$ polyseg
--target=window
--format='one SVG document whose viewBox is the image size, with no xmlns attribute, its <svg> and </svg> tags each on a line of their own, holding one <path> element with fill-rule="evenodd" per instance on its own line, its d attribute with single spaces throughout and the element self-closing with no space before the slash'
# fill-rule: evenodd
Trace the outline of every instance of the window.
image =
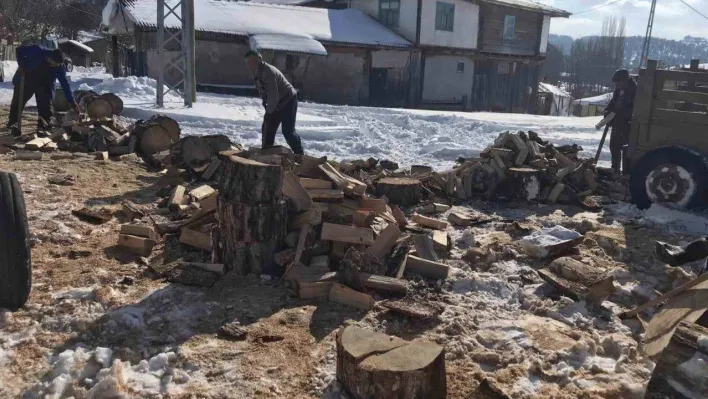
<svg viewBox="0 0 708 399">
<path fill-rule="evenodd" d="M 516 16 L 506 15 L 504 21 L 503 39 L 506 40 L 514 40 L 515 38 L 515 28 Z"/>
<path fill-rule="evenodd" d="M 460 73 L 464 73 L 465 65 L 465 63 L 463 62 L 458 62 L 457 65 L 457 72 Z"/>
<path fill-rule="evenodd" d="M 448 31 L 452 32 L 454 27 L 454 23 L 455 5 L 453 4 L 441 2 L 436 2 L 436 30 L 444 31 Z"/>
<path fill-rule="evenodd" d="M 399 23 L 399 18 L 400 0 L 379 0 L 379 19 L 381 23 L 388 27 L 398 27 Z"/>
</svg>

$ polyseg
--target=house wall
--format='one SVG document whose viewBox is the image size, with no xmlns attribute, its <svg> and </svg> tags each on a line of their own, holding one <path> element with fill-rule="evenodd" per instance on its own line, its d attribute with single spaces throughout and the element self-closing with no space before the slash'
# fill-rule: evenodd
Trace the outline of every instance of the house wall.
<svg viewBox="0 0 708 399">
<path fill-rule="evenodd" d="M 547 54 L 547 49 L 549 37 L 551 18 L 550 16 L 544 16 L 543 24 L 540 41 L 539 53 L 543 54 Z"/>
<path fill-rule="evenodd" d="M 455 4 L 455 11 L 453 28 L 453 32 L 436 30 L 436 1 L 424 1 L 422 8 L 421 30 L 420 41 L 422 45 L 437 46 L 452 48 L 472 49 L 476 49 L 478 44 L 479 20 L 479 13 L 480 9 L 479 5 L 463 0 L 444 0 L 445 3 Z"/>
<path fill-rule="evenodd" d="M 389 28 L 412 43 L 416 43 L 417 19 L 418 0 L 400 0 L 399 26 Z M 379 0 L 351 0 L 351 7 L 358 9 L 378 21 L 379 19 Z"/>
<path fill-rule="evenodd" d="M 422 105 L 446 103 L 453 104 L 459 103 L 466 108 L 470 103 L 474 78 L 474 61 L 471 56 L 453 55 L 429 55 L 425 55 L 424 81 L 422 95 Z M 464 62 L 464 72 L 457 72 L 457 66 L 458 62 Z"/>
<path fill-rule="evenodd" d="M 482 3 L 480 6 L 481 19 L 480 40 L 480 50 L 488 52 L 517 55 L 536 55 L 539 51 L 539 44 L 541 41 L 541 34 L 544 18 L 543 14 L 496 5 L 494 4 Z M 505 15 L 511 15 L 516 17 L 515 38 L 512 40 L 506 40 L 503 36 Z"/>
</svg>

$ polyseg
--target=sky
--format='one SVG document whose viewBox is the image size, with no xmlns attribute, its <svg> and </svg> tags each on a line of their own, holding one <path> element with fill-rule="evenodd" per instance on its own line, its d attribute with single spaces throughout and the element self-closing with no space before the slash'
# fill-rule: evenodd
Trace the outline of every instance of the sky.
<svg viewBox="0 0 708 399">
<path fill-rule="evenodd" d="M 651 0 L 537 0 L 535 1 L 568 11 L 575 14 L 568 19 L 560 18 L 553 18 L 551 25 L 551 33 L 571 36 L 575 38 L 599 34 L 601 30 L 603 19 L 609 16 L 624 16 L 627 20 L 627 35 L 632 36 L 636 35 L 645 36 Z M 708 19 L 702 17 L 678 0 L 658 0 L 653 32 L 653 37 L 660 37 L 672 39 L 682 39 L 686 36 L 703 37 L 708 37 Z M 683 0 L 705 15 L 708 16 L 708 0 Z M 582 12 L 602 5 L 606 6 L 590 12 Z"/>
</svg>

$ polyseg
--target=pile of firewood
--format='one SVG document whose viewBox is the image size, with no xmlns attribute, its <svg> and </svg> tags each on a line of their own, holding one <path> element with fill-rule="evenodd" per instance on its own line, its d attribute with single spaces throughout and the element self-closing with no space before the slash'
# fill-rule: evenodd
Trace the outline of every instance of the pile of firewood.
<svg viewBox="0 0 708 399">
<path fill-rule="evenodd" d="M 27 141 L 23 144 L 13 144 L 17 159 L 41 159 L 41 152 L 63 151 L 73 153 L 90 153 L 97 159 L 107 159 L 111 157 L 120 157 L 135 153 L 148 156 L 170 149 L 172 145 L 179 140 L 181 131 L 178 123 L 169 117 L 162 115 L 156 115 L 146 120 L 140 120 L 128 127 L 123 126 L 115 117 L 123 111 L 123 102 L 117 95 L 110 93 L 99 95 L 90 91 L 75 91 L 74 96 L 81 105 L 86 114 L 79 114 L 72 110 L 61 114 L 61 126 L 51 131 L 39 131 L 36 136 L 23 136 Z"/>
</svg>

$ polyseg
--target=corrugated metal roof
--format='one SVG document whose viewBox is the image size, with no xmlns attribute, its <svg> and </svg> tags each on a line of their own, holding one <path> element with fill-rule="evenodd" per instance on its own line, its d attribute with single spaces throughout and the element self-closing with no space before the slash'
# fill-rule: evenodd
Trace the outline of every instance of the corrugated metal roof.
<svg viewBox="0 0 708 399">
<path fill-rule="evenodd" d="M 525 9 L 531 11 L 535 11 L 557 17 L 570 17 L 572 14 L 564 10 L 553 7 L 548 6 L 537 2 L 528 0 L 480 0 L 484 2 L 502 5 L 515 8 Z"/>
<path fill-rule="evenodd" d="M 241 2 L 233 2 L 213 0 L 195 0 L 195 26 L 198 31 L 244 36 L 263 34 L 303 37 L 325 42 L 390 47 L 413 47 L 410 42 L 356 9 L 332 10 L 326 9 Z M 156 0 L 125 0 L 125 7 L 118 7 L 114 10 L 123 9 L 126 19 L 138 26 L 149 28 L 156 28 Z M 164 23 L 167 28 L 177 29 L 181 27 L 179 20 L 171 14 Z M 113 23 L 122 24 L 122 17 L 112 18 Z M 165 0 L 168 5 L 174 6 L 176 0 Z M 110 2 L 107 7 L 112 7 Z"/>
<path fill-rule="evenodd" d="M 266 50 L 285 51 L 326 56 L 328 54 L 324 46 L 319 42 L 311 38 L 287 35 L 273 34 L 257 34 L 249 37 L 249 42 L 251 49 L 259 51 Z"/>
</svg>

